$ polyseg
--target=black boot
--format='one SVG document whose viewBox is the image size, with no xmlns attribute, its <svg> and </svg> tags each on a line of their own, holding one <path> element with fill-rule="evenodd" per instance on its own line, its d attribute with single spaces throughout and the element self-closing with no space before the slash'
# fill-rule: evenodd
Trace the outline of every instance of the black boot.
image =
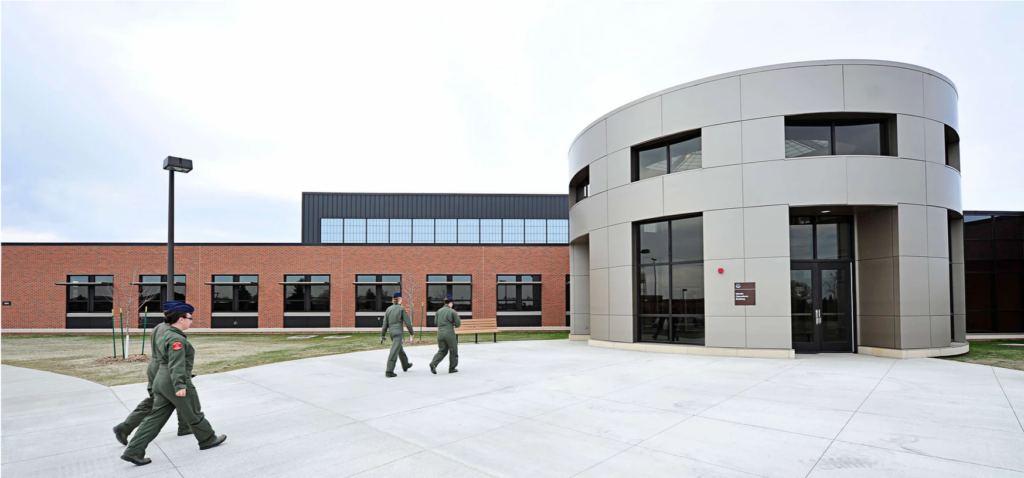
<svg viewBox="0 0 1024 478">
<path fill-rule="evenodd" d="M 403 366 L 403 372 L 407 371 L 407 370 L 413 366 L 413 365 L 410 361 L 407 366 Z"/>
<path fill-rule="evenodd" d="M 113 431 L 118 442 L 123 445 L 128 446 L 128 433 L 123 430 L 120 424 L 114 427 L 113 426 Z"/>
<path fill-rule="evenodd" d="M 452 369 L 448 372 L 451 373 L 456 373 L 459 371 L 456 369 Z"/>
<path fill-rule="evenodd" d="M 187 429 L 181 430 L 180 428 L 177 432 L 178 437 L 179 436 L 183 436 L 192 435 L 193 433 L 191 429 Z"/>
<path fill-rule="evenodd" d="M 207 444 L 200 445 L 200 450 L 206 450 L 218 446 L 223 443 L 226 439 L 226 434 L 221 434 L 221 435 L 213 437 L 209 440 L 208 440 Z"/>
<path fill-rule="evenodd" d="M 432 363 L 429 366 L 432 374 L 436 374 L 436 365 Z"/>
<path fill-rule="evenodd" d="M 396 374 L 392 372 L 386 372 L 386 377 L 389 378 L 397 377 L 397 374 Z"/>
<path fill-rule="evenodd" d="M 121 459 L 132 463 L 138 466 L 146 465 L 151 463 L 151 459 L 147 458 L 142 458 L 130 455 L 122 454 Z"/>
</svg>

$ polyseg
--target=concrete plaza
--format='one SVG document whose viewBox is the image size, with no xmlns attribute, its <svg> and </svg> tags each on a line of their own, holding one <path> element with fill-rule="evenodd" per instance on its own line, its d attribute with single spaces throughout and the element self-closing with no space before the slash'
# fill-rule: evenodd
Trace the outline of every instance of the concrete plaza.
<svg viewBox="0 0 1024 478">
<path fill-rule="evenodd" d="M 200 452 L 193 437 L 176 437 L 173 417 L 148 452 L 154 463 L 139 468 L 118 459 L 123 449 L 110 431 L 145 395 L 145 383 L 108 388 L 81 379 L 7 366 L 2 367 L 2 472 L 4 476 L 142 476 L 165 477 L 286 476 L 523 476 L 724 476 L 805 477 L 858 476 L 1024 476 L 1024 372 L 934 359 L 899 360 L 853 355 L 801 355 L 794 360 L 656 354 L 589 347 L 579 341 L 461 344 L 460 374 L 449 375 L 444 362 L 435 377 L 427 369 L 434 347 L 407 348 L 415 367 L 393 379 L 384 378 L 386 349 L 280 363 L 196 378 L 205 413 L 217 431 L 230 437 L 222 447 Z"/>
</svg>

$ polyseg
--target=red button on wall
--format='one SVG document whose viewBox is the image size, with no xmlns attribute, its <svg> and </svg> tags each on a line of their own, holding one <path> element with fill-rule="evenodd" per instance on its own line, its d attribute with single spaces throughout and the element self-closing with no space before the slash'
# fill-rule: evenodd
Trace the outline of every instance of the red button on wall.
<svg viewBox="0 0 1024 478">
<path fill-rule="evenodd" d="M 724 268 L 719 268 L 718 271 L 719 275 L 720 274 L 724 273 Z"/>
</svg>

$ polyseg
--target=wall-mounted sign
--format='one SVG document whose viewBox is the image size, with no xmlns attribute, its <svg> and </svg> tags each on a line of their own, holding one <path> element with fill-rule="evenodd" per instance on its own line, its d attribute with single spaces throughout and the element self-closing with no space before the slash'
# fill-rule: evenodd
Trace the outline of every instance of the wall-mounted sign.
<svg viewBox="0 0 1024 478">
<path fill-rule="evenodd" d="M 752 282 L 748 283 L 734 283 L 734 305 L 739 306 L 751 306 L 756 305 L 756 298 L 755 283 Z"/>
</svg>

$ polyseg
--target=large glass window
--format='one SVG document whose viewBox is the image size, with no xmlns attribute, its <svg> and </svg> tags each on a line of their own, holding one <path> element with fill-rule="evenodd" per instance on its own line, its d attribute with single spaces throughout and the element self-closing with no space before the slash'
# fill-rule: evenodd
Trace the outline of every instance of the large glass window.
<svg viewBox="0 0 1024 478">
<path fill-rule="evenodd" d="M 520 219 L 505 219 L 502 221 L 503 233 L 503 243 L 509 244 L 510 243 L 524 243 L 524 220 Z"/>
<path fill-rule="evenodd" d="M 175 275 L 174 295 L 173 299 L 167 297 L 167 288 L 165 283 L 166 275 L 141 275 L 139 279 L 139 297 L 140 311 L 146 310 L 159 316 L 163 310 L 163 302 L 171 300 L 186 302 L 186 275 Z M 147 327 L 155 326 L 160 320 L 147 321 Z M 150 283 L 155 283 L 152 285 L 146 285 Z"/>
<path fill-rule="evenodd" d="M 850 259 L 852 254 L 851 233 L 851 224 L 848 216 L 790 216 L 790 238 L 791 260 L 839 260 Z"/>
<path fill-rule="evenodd" d="M 968 333 L 1024 333 L 1024 262 L 1024 215 L 964 215 L 965 290 Z"/>
<path fill-rule="evenodd" d="M 321 243 L 376 244 L 406 244 L 410 243 L 425 244 L 501 244 L 568 244 L 568 219 L 374 219 L 334 219 L 322 218 L 321 223 Z"/>
<path fill-rule="evenodd" d="M 70 313 L 110 313 L 113 309 L 113 275 L 68 275 L 67 280 L 67 294 L 66 311 Z"/>
<path fill-rule="evenodd" d="M 568 244 L 568 220 L 562 219 L 549 219 L 547 222 L 547 243 L 552 244 Z"/>
<path fill-rule="evenodd" d="M 388 243 L 389 221 L 388 219 L 367 219 L 366 224 L 366 242 L 368 243 L 379 244 Z"/>
<path fill-rule="evenodd" d="M 344 219 L 343 234 L 345 243 L 366 243 L 366 219 Z"/>
<path fill-rule="evenodd" d="M 390 222 L 389 243 L 412 243 L 412 220 L 408 219 L 391 219 Z"/>
<path fill-rule="evenodd" d="M 258 275 L 214 275 L 212 279 L 212 312 L 258 312 Z"/>
<path fill-rule="evenodd" d="M 330 312 L 330 275 L 284 275 L 284 312 Z"/>
<path fill-rule="evenodd" d="M 458 243 L 479 243 L 479 220 L 475 219 L 458 219 Z"/>
<path fill-rule="evenodd" d="M 434 243 L 434 219 L 415 219 L 412 221 L 413 227 L 413 243 Z"/>
<path fill-rule="evenodd" d="M 836 155 L 889 155 L 887 127 L 889 122 L 884 119 L 854 120 L 787 120 L 785 126 L 785 153 L 787 158 Z"/>
<path fill-rule="evenodd" d="M 392 303 L 393 293 L 401 292 L 401 275 L 356 275 L 356 312 L 384 312 Z"/>
<path fill-rule="evenodd" d="M 668 221 L 661 221 L 639 225 L 638 263 L 639 325 L 641 341 L 668 342 L 703 346 L 705 339 L 704 304 L 703 228 L 702 215 Z"/>
<path fill-rule="evenodd" d="M 472 275 L 427 275 L 427 307 L 429 312 L 436 312 L 444 306 L 445 295 L 452 295 L 454 308 L 460 312 L 467 312 L 472 311 Z"/>
<path fill-rule="evenodd" d="M 321 243 L 340 243 L 344 242 L 343 233 L 343 219 L 329 218 L 321 218 Z"/>
<path fill-rule="evenodd" d="M 458 221 L 455 219 L 435 219 L 435 243 L 458 243 Z"/>
<path fill-rule="evenodd" d="M 541 275 L 497 275 L 497 311 L 541 311 Z"/>
<path fill-rule="evenodd" d="M 702 141 L 699 130 L 672 137 L 673 138 L 634 148 L 633 173 L 634 180 L 641 180 L 666 174 L 702 168 Z"/>
<path fill-rule="evenodd" d="M 502 225 L 500 219 L 480 219 L 480 243 L 502 243 Z"/>
<path fill-rule="evenodd" d="M 545 243 L 547 242 L 546 221 L 542 219 L 525 219 L 525 242 L 530 244 Z"/>
</svg>

